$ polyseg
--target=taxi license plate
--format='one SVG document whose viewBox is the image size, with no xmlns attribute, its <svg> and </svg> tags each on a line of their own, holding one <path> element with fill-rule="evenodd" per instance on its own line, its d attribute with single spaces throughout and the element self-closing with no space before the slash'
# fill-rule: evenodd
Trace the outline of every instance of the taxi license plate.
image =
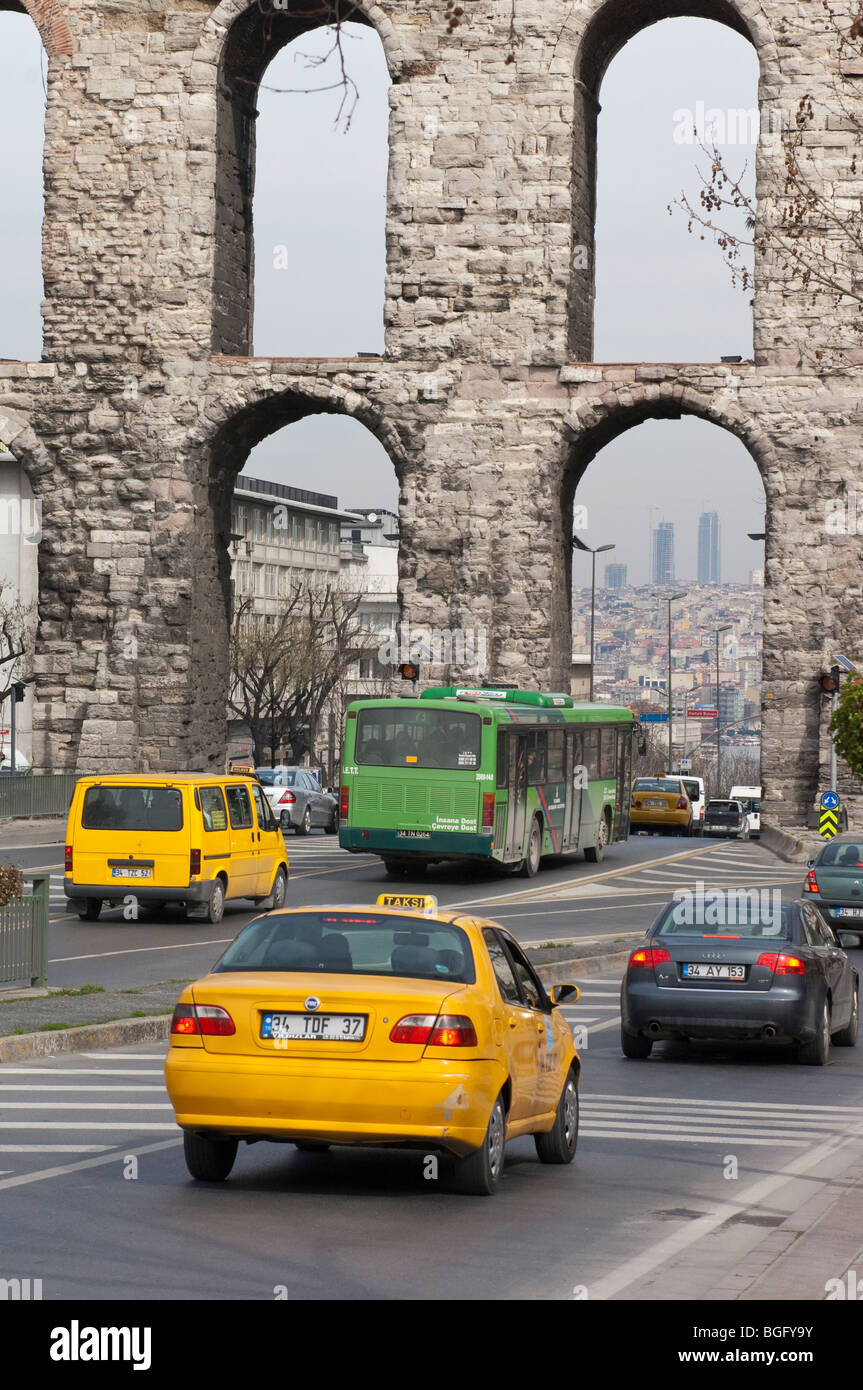
<svg viewBox="0 0 863 1390">
<path fill-rule="evenodd" d="M 746 965 L 738 964 L 683 963 L 682 968 L 683 978 L 698 978 L 715 979 L 744 980 L 746 975 Z"/>
<path fill-rule="evenodd" d="M 152 869 L 148 867 L 117 866 L 112 867 L 112 877 L 117 878 L 148 879 L 152 877 Z"/>
<path fill-rule="evenodd" d="M 657 798 L 653 798 L 651 799 L 645 799 L 644 804 L 645 806 L 658 807 L 665 807 L 666 803 L 663 799 Z"/>
<path fill-rule="evenodd" d="M 260 1035 L 262 1039 L 283 1040 L 339 1041 L 352 1042 L 364 1040 L 367 1018 L 361 1015 L 264 1012 L 261 1017 L 261 1030 Z"/>
</svg>

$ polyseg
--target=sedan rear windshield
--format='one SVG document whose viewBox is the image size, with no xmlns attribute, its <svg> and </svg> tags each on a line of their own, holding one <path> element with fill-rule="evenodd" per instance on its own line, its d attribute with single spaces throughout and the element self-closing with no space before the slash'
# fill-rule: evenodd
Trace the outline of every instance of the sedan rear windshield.
<svg viewBox="0 0 863 1390">
<path fill-rule="evenodd" d="M 82 818 L 82 828 L 95 830 L 164 831 L 179 831 L 183 825 L 181 795 L 177 788 L 114 785 L 108 786 L 95 785 L 85 791 Z"/>
<path fill-rule="evenodd" d="M 356 764 L 394 767 L 417 766 L 428 768 L 474 771 L 480 767 L 482 722 L 480 715 L 457 710 L 389 706 L 361 710 L 358 716 L 355 755 Z"/>
<path fill-rule="evenodd" d="M 247 924 L 214 968 L 214 972 L 250 971 L 377 975 L 470 983 L 475 982 L 475 965 L 467 935 L 455 926 L 387 914 L 360 911 L 348 912 L 329 911 L 267 915 Z"/>
<path fill-rule="evenodd" d="M 678 936 L 739 939 L 748 941 L 765 940 L 792 941 L 794 937 L 796 910 L 792 903 L 778 903 L 772 891 L 763 893 L 753 889 L 729 889 L 682 894 L 678 900 L 667 905 L 650 934 L 662 938 Z"/>
<path fill-rule="evenodd" d="M 817 865 L 832 865 L 836 867 L 859 868 L 863 867 L 863 845 L 849 842 L 839 843 L 834 841 L 819 852 Z"/>
<path fill-rule="evenodd" d="M 256 775 L 260 783 L 265 786 L 294 786 L 296 781 L 296 774 L 295 770 L 275 769 L 256 769 Z"/>
<path fill-rule="evenodd" d="M 639 778 L 634 782 L 633 790 L 638 792 L 655 791 L 670 793 L 679 796 L 681 791 L 680 782 L 661 779 Z"/>
</svg>

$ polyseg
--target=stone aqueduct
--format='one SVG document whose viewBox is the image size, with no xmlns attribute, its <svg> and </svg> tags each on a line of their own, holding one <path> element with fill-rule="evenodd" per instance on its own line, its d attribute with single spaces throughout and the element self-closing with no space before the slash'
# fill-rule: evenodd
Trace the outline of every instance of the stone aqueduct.
<svg viewBox="0 0 863 1390">
<path fill-rule="evenodd" d="M 282 425 L 324 410 L 360 419 L 386 446 L 400 480 L 402 614 L 413 624 L 489 630 L 492 676 L 564 686 L 569 674 L 569 548 L 573 491 L 587 464 L 608 440 L 645 419 L 693 413 L 735 433 L 753 454 L 767 493 L 764 681 L 774 696 L 764 714 L 763 775 L 767 805 L 777 822 L 799 823 L 826 765 L 826 728 L 816 677 L 835 649 L 863 654 L 860 538 L 824 535 L 824 498 L 862 487 L 863 341 L 852 314 L 802 291 L 788 270 L 766 258 L 756 267 L 754 363 L 592 365 L 593 281 L 572 249 L 593 244 L 596 93 L 609 60 L 642 27 L 661 18 L 685 14 L 719 20 L 751 39 L 760 60 L 760 100 L 793 111 L 802 92 L 825 95 L 831 65 L 821 6 L 813 0 L 516 0 L 459 0 L 463 14 L 453 30 L 444 0 L 341 0 L 341 14 L 376 28 L 392 77 L 387 221 L 386 354 L 382 360 L 259 359 L 250 356 L 254 87 L 277 50 L 320 21 L 320 0 L 273 9 L 269 0 L 24 0 L 49 54 L 43 245 L 45 339 L 42 362 L 0 362 L 0 429 L 43 501 L 35 724 L 37 765 L 47 771 L 208 767 L 223 757 L 230 488 L 252 445 Z M 848 131 L 830 129 L 814 152 L 829 179 L 848 166 Z M 761 142 L 760 188 L 781 152 Z"/>
</svg>

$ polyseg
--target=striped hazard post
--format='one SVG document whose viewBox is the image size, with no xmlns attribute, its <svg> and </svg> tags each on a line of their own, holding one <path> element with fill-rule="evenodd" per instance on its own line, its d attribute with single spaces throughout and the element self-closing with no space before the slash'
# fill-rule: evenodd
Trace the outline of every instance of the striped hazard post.
<svg viewBox="0 0 863 1390">
<path fill-rule="evenodd" d="M 836 792 L 824 792 L 820 798 L 819 832 L 822 838 L 830 840 L 838 833 L 839 805 L 839 798 Z"/>
</svg>

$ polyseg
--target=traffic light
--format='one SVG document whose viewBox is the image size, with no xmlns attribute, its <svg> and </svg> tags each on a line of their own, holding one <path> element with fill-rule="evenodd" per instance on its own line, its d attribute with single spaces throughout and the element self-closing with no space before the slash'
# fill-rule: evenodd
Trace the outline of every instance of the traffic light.
<svg viewBox="0 0 863 1390">
<path fill-rule="evenodd" d="M 19 682 L 12 684 L 12 693 L 14 701 L 18 703 L 24 700 L 26 692 L 26 687 L 24 683 Z"/>
<path fill-rule="evenodd" d="M 398 665 L 396 669 L 403 680 L 408 680 L 412 682 L 418 681 L 420 677 L 419 663 L 407 661 Z"/>
<path fill-rule="evenodd" d="M 834 665 L 828 672 L 822 672 L 819 678 L 819 685 L 822 693 L 828 695 L 832 695 L 839 690 L 840 682 L 840 669 L 838 665 Z"/>
</svg>

